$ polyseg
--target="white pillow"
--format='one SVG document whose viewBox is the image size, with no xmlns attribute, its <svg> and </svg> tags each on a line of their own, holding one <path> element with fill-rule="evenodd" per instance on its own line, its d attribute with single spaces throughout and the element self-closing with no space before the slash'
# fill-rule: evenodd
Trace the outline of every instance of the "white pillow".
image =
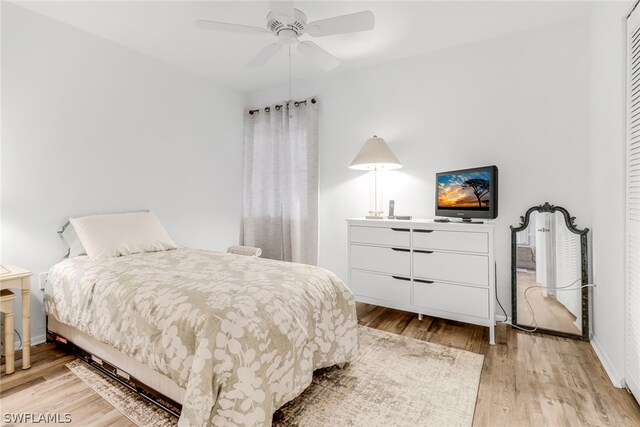
<svg viewBox="0 0 640 427">
<path fill-rule="evenodd" d="M 133 213 L 106 215 L 96 215 L 77 218 L 69 218 L 88 256 L 94 258 L 104 258 L 115 257 L 143 252 L 150 252 L 163 251 L 178 248 L 172 240 L 156 215 L 150 212 L 137 212 Z"/>
</svg>

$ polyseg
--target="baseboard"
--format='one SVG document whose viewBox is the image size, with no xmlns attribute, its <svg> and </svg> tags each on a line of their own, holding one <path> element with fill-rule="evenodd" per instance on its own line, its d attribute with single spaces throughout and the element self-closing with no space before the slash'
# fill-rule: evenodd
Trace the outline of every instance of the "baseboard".
<svg viewBox="0 0 640 427">
<path fill-rule="evenodd" d="M 610 360 L 606 354 L 603 350 L 595 336 L 593 336 L 590 342 L 593 349 L 601 363 L 610 380 L 615 387 L 620 388 L 625 388 L 624 378 L 614 367 Z"/>
<path fill-rule="evenodd" d="M 35 345 L 41 344 L 46 342 L 46 334 L 42 334 L 40 335 L 31 337 L 31 348 Z M 18 349 L 21 344 L 20 340 L 16 337 L 15 336 L 14 345 L 14 349 Z M 5 355 L 4 349 L 0 354 L 3 358 Z M 22 351 L 20 350 L 14 350 L 17 351 Z"/>
<path fill-rule="evenodd" d="M 31 337 L 31 346 L 32 346 L 44 343 L 46 342 L 46 334 L 42 334 L 40 335 Z"/>
</svg>

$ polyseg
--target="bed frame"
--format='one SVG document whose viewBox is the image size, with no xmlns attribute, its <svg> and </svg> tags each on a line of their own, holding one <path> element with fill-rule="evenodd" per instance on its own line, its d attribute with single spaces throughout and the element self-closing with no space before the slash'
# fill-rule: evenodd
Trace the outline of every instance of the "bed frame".
<svg viewBox="0 0 640 427">
<path fill-rule="evenodd" d="M 93 354 L 89 351 L 78 346 L 66 338 L 48 329 L 48 315 L 47 317 L 47 332 L 46 334 L 47 342 L 54 342 L 57 346 L 70 353 L 75 355 L 80 359 L 103 374 L 129 389 L 147 401 L 152 403 L 167 412 L 177 417 L 180 417 L 182 405 L 150 387 L 146 385 L 125 371 L 114 365 L 101 359 Z"/>
</svg>

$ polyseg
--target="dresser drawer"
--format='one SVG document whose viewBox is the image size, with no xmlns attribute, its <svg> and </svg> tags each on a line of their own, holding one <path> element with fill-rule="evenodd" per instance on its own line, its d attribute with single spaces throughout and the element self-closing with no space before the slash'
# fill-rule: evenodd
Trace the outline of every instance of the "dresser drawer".
<svg viewBox="0 0 640 427">
<path fill-rule="evenodd" d="M 379 245 L 384 245 L 400 247 L 410 247 L 410 232 L 409 228 L 400 228 L 374 227 L 352 226 L 350 228 L 350 241 L 357 243 L 365 243 Z"/>
<path fill-rule="evenodd" d="M 488 253 L 489 243 L 488 234 L 483 232 L 448 231 L 436 230 L 430 230 L 426 228 L 424 229 L 414 229 L 413 234 L 413 247 L 419 249 L 427 249 L 487 253 Z"/>
<path fill-rule="evenodd" d="M 437 252 L 421 252 L 418 250 L 414 250 L 413 257 L 413 268 L 414 276 L 427 279 L 465 283 L 476 285 L 488 286 L 489 270 L 488 256 L 453 253 Z"/>
<path fill-rule="evenodd" d="M 488 289 L 469 287 L 435 282 L 427 284 L 425 283 L 414 282 L 414 295 L 413 305 L 419 307 L 469 316 L 483 318 L 489 318 L 489 293 Z"/>
<path fill-rule="evenodd" d="M 404 280 L 386 275 L 353 270 L 350 273 L 350 288 L 355 295 L 368 297 L 407 307 L 411 305 L 411 280 Z"/>
<path fill-rule="evenodd" d="M 357 245 L 358 244 L 350 244 L 350 255 L 351 259 L 350 264 L 352 268 L 373 271 L 395 275 L 406 276 L 410 276 L 410 253 L 409 249 L 395 248 L 400 250 L 394 250 L 394 248 Z"/>
</svg>

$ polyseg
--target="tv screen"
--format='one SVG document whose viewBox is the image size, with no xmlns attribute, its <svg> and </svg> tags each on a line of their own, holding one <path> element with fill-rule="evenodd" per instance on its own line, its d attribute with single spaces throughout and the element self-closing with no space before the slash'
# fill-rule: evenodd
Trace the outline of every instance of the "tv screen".
<svg viewBox="0 0 640 427">
<path fill-rule="evenodd" d="M 448 217 L 471 218 L 486 218 L 493 219 L 497 217 L 497 199 L 498 171 L 496 166 L 485 167 L 445 172 L 436 174 L 436 215 Z"/>
</svg>

